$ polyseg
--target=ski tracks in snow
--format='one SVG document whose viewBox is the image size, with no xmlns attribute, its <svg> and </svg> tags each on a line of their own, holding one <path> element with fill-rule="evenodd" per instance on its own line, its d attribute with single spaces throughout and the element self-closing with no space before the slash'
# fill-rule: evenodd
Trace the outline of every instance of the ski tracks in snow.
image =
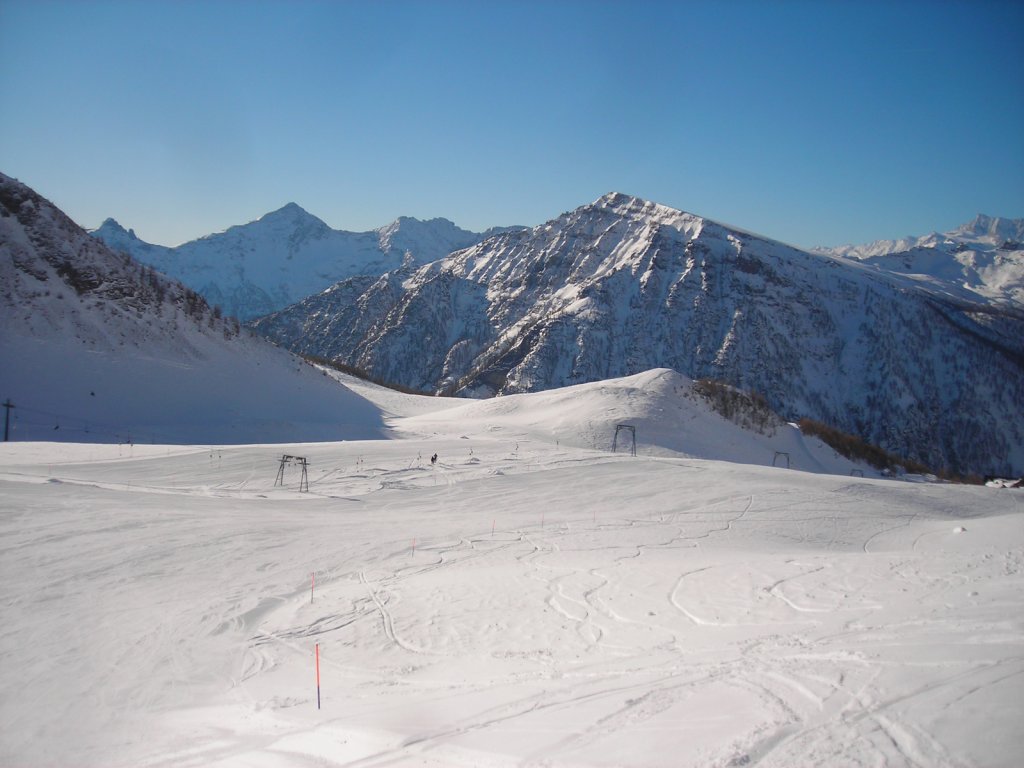
<svg viewBox="0 0 1024 768">
<path fill-rule="evenodd" d="M 400 632 L 393 614 L 399 582 L 415 588 L 418 579 L 437 571 L 509 556 L 526 569 L 525 576 L 545 586 L 544 604 L 571 629 L 585 649 L 599 657 L 627 659 L 640 650 L 635 633 L 624 643 L 615 636 L 623 631 L 668 632 L 667 645 L 648 644 L 638 660 L 646 656 L 644 681 L 621 685 L 624 674 L 604 673 L 592 678 L 582 671 L 547 666 L 546 674 L 552 676 L 542 692 L 520 696 L 406 737 L 400 744 L 370 752 L 346 765 L 368 768 L 418 759 L 441 765 L 446 749 L 481 733 L 531 732 L 539 721 L 583 708 L 594 709 L 592 721 L 553 740 L 546 736 L 535 750 L 521 758 L 520 766 L 547 766 L 577 755 L 598 755 L 604 743 L 662 729 L 701 697 L 730 696 L 760 712 L 760 720 L 722 746 L 713 762 L 737 766 L 784 765 L 809 759 L 824 765 L 848 757 L 864 764 L 884 762 L 911 768 L 938 765 L 960 768 L 961 762 L 936 739 L 900 714 L 912 702 L 943 692 L 950 708 L 972 690 L 953 695 L 960 681 L 985 687 L 1024 673 L 1019 665 L 979 672 L 976 667 L 935 684 L 888 699 L 881 697 L 878 680 L 884 669 L 857 654 L 791 645 L 784 635 L 766 637 L 709 662 L 706 656 L 675 655 L 686 646 L 679 629 L 665 626 L 664 621 L 632 617 L 614 608 L 608 593 L 627 590 L 625 581 L 650 550 L 696 552 L 703 542 L 735 531 L 755 505 L 751 494 L 732 512 L 710 521 L 707 513 L 732 500 L 661 518 L 658 528 L 678 526 L 675 535 L 654 542 L 634 541 L 624 549 L 619 530 L 642 532 L 653 524 L 646 520 L 586 521 L 522 529 L 511 539 L 460 537 L 450 542 L 422 544 L 416 555 L 429 561 L 397 564 L 381 578 L 373 581 L 363 569 L 357 575 L 370 600 L 359 612 L 322 619 L 281 639 L 299 638 L 336 631 L 375 613 L 385 637 L 394 648 L 419 657 L 442 658 L 446 653 L 422 647 Z M 811 600 L 797 598 L 787 586 L 825 572 L 830 564 L 811 561 L 792 574 L 748 585 L 797 615 L 817 614 L 827 620 L 837 606 L 814 601 L 814 582 L 796 591 Z M 719 566 L 702 564 L 679 573 L 664 599 L 696 630 L 729 631 L 736 622 L 696 611 L 685 598 L 688 581 Z M 879 535 L 913 525 L 912 517 L 864 539 L 863 553 Z M 515 684 L 515 674 L 493 684 Z M 587 561 L 589 547 L 592 559 L 607 563 L 601 567 Z M 877 605 L 860 606 L 859 616 Z M 704 530 L 693 531 L 694 518 Z"/>
<path fill-rule="evenodd" d="M 387 606 L 389 598 L 386 592 L 382 595 L 366 578 L 365 572 L 359 571 L 359 579 L 366 587 L 380 615 L 384 632 L 388 639 L 395 645 L 410 653 L 423 654 L 425 650 L 404 640 L 396 633 L 391 612 Z"/>
</svg>

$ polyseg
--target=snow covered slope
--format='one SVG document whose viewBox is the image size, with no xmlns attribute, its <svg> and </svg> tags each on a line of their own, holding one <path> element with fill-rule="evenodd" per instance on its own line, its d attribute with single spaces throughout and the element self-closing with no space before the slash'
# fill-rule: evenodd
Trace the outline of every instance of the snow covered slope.
<svg viewBox="0 0 1024 768">
<path fill-rule="evenodd" d="M 410 396 L 352 382 L 389 422 L 391 439 L 295 446 L 309 460 L 310 492 L 300 494 L 295 469 L 275 488 L 279 446 L 114 446 L 9 443 L 0 447 L 0 594 L 0 764 L 42 766 L 420 766 L 424 768 L 818 766 L 1011 766 L 1024 749 L 1021 685 L 1024 668 L 1024 515 L 1019 491 L 851 478 L 681 457 L 711 436 L 701 404 L 677 397 L 686 380 L 664 370 L 628 379 L 474 403 Z M 621 417 L 638 422 L 639 457 L 607 452 L 608 426 Z"/>
<path fill-rule="evenodd" d="M 935 286 L 939 290 L 953 290 L 994 301 L 1024 306 L 1024 219 L 996 218 L 980 214 L 972 221 L 946 233 L 934 233 L 921 237 L 910 237 L 892 241 L 879 241 L 859 246 L 843 246 L 835 248 L 815 248 L 815 252 L 854 259 L 886 271 L 908 275 L 923 284 Z"/>
<path fill-rule="evenodd" d="M 759 392 L 786 418 L 812 417 L 928 465 L 996 474 L 1024 471 L 1024 308 L 997 305 L 961 290 L 928 285 L 848 259 L 805 252 L 680 211 L 620 194 L 611 194 L 534 229 L 498 235 L 432 264 L 389 273 L 376 280 L 347 281 L 255 323 L 254 328 L 294 350 L 334 359 L 407 386 L 480 395 L 537 391 L 628 375 L 655 368 L 671 368 L 693 378 L 713 378 Z"/>
<path fill-rule="evenodd" d="M 194 292 L 165 279 L 85 233 L 45 199 L 13 179 L 0 174 L 0 358 L 0 397 L 12 402 L 10 433 L 11 440 L 67 440 L 89 442 L 229 443 L 358 439 L 380 436 L 383 424 L 377 409 L 304 362 L 239 328 L 238 322 L 218 316 Z"/>
<path fill-rule="evenodd" d="M 248 320 L 281 308 L 320 291 L 345 278 L 360 275 L 377 275 L 408 263 L 418 265 L 441 258 L 452 251 L 472 245 L 500 228 L 480 235 L 464 230 L 441 218 L 423 221 L 403 216 L 391 224 L 371 232 L 357 233 L 334 230 L 293 202 L 257 220 L 171 248 L 146 243 L 111 218 L 91 233 L 115 250 L 124 252 L 197 290 L 212 305 L 219 305 L 229 315 Z"/>
<path fill-rule="evenodd" d="M 744 428 L 719 415 L 694 389 L 694 381 L 671 370 L 655 369 L 641 374 L 536 393 L 509 395 L 486 400 L 457 401 L 450 407 L 401 420 L 395 428 L 423 437 L 455 422 L 466 436 L 501 436 L 511 440 L 537 440 L 577 447 L 630 453 L 634 443 L 639 455 L 710 459 L 766 466 L 776 462 L 791 469 L 847 475 L 856 469 L 868 476 L 879 476 L 872 468 L 843 459 L 816 438 L 804 437 L 796 427 L 777 420 L 760 432 Z M 342 377 L 348 385 L 359 392 L 358 382 Z M 635 431 L 616 431 L 617 425 L 628 425 Z M 365 392 L 367 399 L 376 400 L 375 393 Z"/>
</svg>

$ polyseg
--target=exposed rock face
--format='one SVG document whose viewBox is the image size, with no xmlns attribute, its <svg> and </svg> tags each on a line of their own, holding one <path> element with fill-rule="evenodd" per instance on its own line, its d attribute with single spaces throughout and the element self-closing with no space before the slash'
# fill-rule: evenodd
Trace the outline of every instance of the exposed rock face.
<svg viewBox="0 0 1024 768">
<path fill-rule="evenodd" d="M 933 465 L 987 473 L 1020 472 L 1024 459 L 1024 310 L 1011 303 L 996 304 L 977 294 L 835 256 L 805 252 L 683 212 L 620 194 L 611 194 L 534 229 L 504 233 L 417 269 L 397 270 L 375 280 L 350 280 L 254 324 L 258 330 L 293 350 L 332 358 L 406 386 L 478 396 L 541 390 L 668 367 L 694 378 L 717 378 L 764 395 L 773 408 L 790 418 L 808 417 L 827 422 L 895 452 Z"/>
</svg>

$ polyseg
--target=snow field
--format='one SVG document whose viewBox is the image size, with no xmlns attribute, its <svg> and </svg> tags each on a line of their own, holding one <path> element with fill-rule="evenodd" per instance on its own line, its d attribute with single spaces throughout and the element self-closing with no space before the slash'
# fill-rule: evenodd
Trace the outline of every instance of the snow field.
<svg viewBox="0 0 1024 768">
<path fill-rule="evenodd" d="M 373 765 L 1012 765 L 1020 751 L 1024 660 L 1024 521 L 1019 494 L 1003 490 L 863 480 L 685 458 L 615 455 L 532 439 L 527 430 L 492 437 L 468 419 L 452 419 L 446 433 L 415 437 L 423 420 L 392 424 L 406 439 L 326 444 L 196 447 L 11 444 L 0 447 L 0 581 L 4 608 L 0 760 L 3 764 L 196 766 Z M 298 469 L 287 468 L 284 488 L 273 485 L 282 452 L 309 457 L 311 493 L 298 493 Z M 320 643 L 323 708 L 317 711 L 312 648 Z"/>
</svg>

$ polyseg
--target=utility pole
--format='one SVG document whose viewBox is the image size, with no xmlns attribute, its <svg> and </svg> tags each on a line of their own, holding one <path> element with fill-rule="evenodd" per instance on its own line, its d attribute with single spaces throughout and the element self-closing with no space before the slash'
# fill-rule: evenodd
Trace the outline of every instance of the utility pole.
<svg viewBox="0 0 1024 768">
<path fill-rule="evenodd" d="M 9 398 L 2 404 L 5 409 L 4 443 L 9 440 L 9 431 L 10 409 L 14 407 Z"/>
</svg>

